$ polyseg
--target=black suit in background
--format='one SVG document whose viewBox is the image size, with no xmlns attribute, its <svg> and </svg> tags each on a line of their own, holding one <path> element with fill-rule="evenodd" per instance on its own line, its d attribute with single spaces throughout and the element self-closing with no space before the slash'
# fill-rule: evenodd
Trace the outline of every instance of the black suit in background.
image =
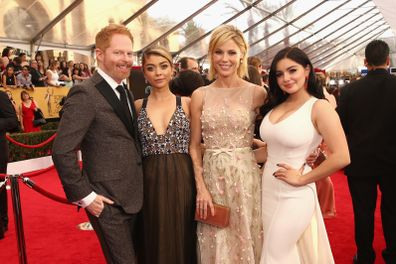
<svg viewBox="0 0 396 264">
<path fill-rule="evenodd" d="M 16 115 L 15 110 L 6 93 L 0 91 L 0 173 L 4 174 L 7 172 L 8 152 L 8 144 L 5 136 L 6 132 L 10 131 L 14 129 L 18 126 L 18 120 Z M 7 194 L 4 185 L 4 188 L 0 190 L 0 239 L 4 237 L 4 232 L 8 227 L 8 217 L 7 198 Z M 4 177 L 0 177 L 0 181 L 4 181 Z"/>
<path fill-rule="evenodd" d="M 381 212 L 382 224 L 387 248 L 382 252 L 386 263 L 396 263 L 396 138 L 396 76 L 390 75 L 386 69 L 377 69 L 368 72 L 367 76 L 344 87 L 341 91 L 337 110 L 346 134 L 350 151 L 351 163 L 345 170 L 352 199 L 355 219 L 355 240 L 357 247 L 357 255 L 360 260 L 368 260 L 361 263 L 374 263 L 375 254 L 372 245 L 374 234 L 374 214 L 377 197 L 377 185 L 381 192 Z"/>
</svg>

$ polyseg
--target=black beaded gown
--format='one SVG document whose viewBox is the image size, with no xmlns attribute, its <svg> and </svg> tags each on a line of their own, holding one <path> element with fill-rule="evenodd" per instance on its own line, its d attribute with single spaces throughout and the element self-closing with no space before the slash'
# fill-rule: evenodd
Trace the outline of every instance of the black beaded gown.
<svg viewBox="0 0 396 264">
<path fill-rule="evenodd" d="M 176 97 L 176 109 L 169 123 L 165 134 L 161 135 L 157 134 L 147 114 L 146 107 L 148 98 L 144 98 L 137 122 L 142 146 L 144 181 L 144 198 L 143 207 L 138 220 L 139 243 L 137 247 L 139 264 L 181 264 L 197 262 L 196 251 L 196 224 L 194 220 L 196 191 L 191 158 L 188 153 L 188 149 L 190 137 L 190 122 L 183 110 L 180 97 Z"/>
</svg>

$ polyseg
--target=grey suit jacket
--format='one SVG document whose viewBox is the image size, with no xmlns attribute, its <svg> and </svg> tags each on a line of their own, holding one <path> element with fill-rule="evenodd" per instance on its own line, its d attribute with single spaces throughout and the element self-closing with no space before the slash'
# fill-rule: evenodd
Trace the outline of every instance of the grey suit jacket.
<svg viewBox="0 0 396 264">
<path fill-rule="evenodd" d="M 111 199 L 127 213 L 135 213 L 139 211 L 142 205 L 143 195 L 143 181 L 140 148 L 137 135 L 136 122 L 136 114 L 134 109 L 134 122 L 128 118 L 123 111 L 119 100 L 112 89 L 99 74 L 95 73 L 91 78 L 75 86 L 70 90 L 64 106 L 64 110 L 53 147 L 53 160 L 67 197 L 70 201 L 75 202 L 85 197 L 93 191 Z M 76 153 L 79 148 L 82 152 L 83 166 L 81 171 L 78 163 Z M 133 96 L 129 92 L 129 98 L 133 108 Z"/>
</svg>

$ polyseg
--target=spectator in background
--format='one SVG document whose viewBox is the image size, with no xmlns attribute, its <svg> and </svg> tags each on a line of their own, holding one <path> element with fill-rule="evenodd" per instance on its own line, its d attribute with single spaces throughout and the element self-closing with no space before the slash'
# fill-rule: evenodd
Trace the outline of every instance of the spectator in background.
<svg viewBox="0 0 396 264">
<path fill-rule="evenodd" d="M 92 75 L 88 65 L 85 63 L 80 63 L 81 76 L 85 78 L 86 79 L 90 78 Z"/>
<path fill-rule="evenodd" d="M 52 60 L 49 67 L 46 72 L 47 80 L 47 84 L 50 86 L 54 86 L 58 87 L 60 86 L 59 77 L 59 72 L 58 74 L 59 66 L 59 62 L 55 60 Z"/>
<path fill-rule="evenodd" d="M 26 89 L 33 90 L 34 88 L 34 86 L 32 82 L 32 77 L 30 73 L 29 72 L 29 67 L 27 66 L 23 66 L 22 71 L 22 72 L 17 75 L 16 79 L 17 83 L 17 87 L 25 88 Z"/>
<path fill-rule="evenodd" d="M 20 57 L 14 57 L 13 61 L 8 64 L 11 65 L 14 67 L 14 72 L 15 76 L 19 74 L 22 70 L 21 62 L 22 62 Z"/>
<path fill-rule="evenodd" d="M 21 105 L 19 109 L 21 128 L 25 133 L 30 132 L 34 132 L 42 130 L 39 126 L 34 128 L 33 124 L 34 116 L 34 112 L 37 110 L 38 106 L 37 102 L 32 99 L 27 91 L 22 91 L 21 94 Z"/>
<path fill-rule="evenodd" d="M 69 80 L 73 80 L 73 76 L 72 78 L 74 66 L 74 62 L 73 60 L 69 60 L 67 63 L 67 76 L 71 79 Z"/>
<path fill-rule="evenodd" d="M 66 76 L 64 77 L 68 77 L 68 66 L 66 61 L 60 61 L 60 74 Z"/>
<path fill-rule="evenodd" d="M 179 64 L 180 72 L 188 70 L 194 71 L 198 73 L 200 73 L 198 63 L 196 59 L 191 57 L 184 57 L 179 60 Z"/>
<path fill-rule="evenodd" d="M 257 68 L 251 65 L 249 65 L 248 68 L 248 78 L 247 76 L 246 80 L 252 83 L 256 84 L 260 86 L 263 86 L 262 78 L 261 75 L 257 69 Z"/>
<path fill-rule="evenodd" d="M 2 54 L 2 58 L 1 58 L 2 60 L 4 69 L 6 68 L 8 64 L 12 61 L 11 57 L 13 54 L 13 49 L 9 47 L 7 47 L 3 49 Z"/>
<path fill-rule="evenodd" d="M 73 82 L 71 74 L 69 77 L 69 70 L 67 62 L 63 60 L 63 61 L 60 62 L 60 73 L 59 80 L 64 82 L 65 86 L 69 87 L 70 89 L 73 85 Z"/>
<path fill-rule="evenodd" d="M 32 60 L 31 63 L 30 68 L 31 80 L 33 85 L 37 87 L 45 87 L 46 85 L 45 81 L 47 77 L 40 72 L 38 68 L 38 63 L 36 60 Z"/>
<path fill-rule="evenodd" d="M 172 92 L 174 94 L 182 96 L 191 96 L 195 89 L 197 89 L 197 88 L 205 85 L 204 81 L 201 75 L 198 73 L 194 71 L 190 70 L 184 70 L 186 71 L 181 71 L 178 76 L 173 79 L 170 84 L 170 89 Z"/>
<path fill-rule="evenodd" d="M 29 62 L 27 61 L 27 57 L 26 53 L 21 53 L 17 56 L 21 59 L 21 64 L 20 62 L 21 67 L 25 66 L 29 66 Z"/>
<path fill-rule="evenodd" d="M 262 66 L 261 59 L 256 56 L 251 56 L 249 57 L 248 58 L 248 65 L 250 65 L 256 68 L 261 75 L 262 70 Z"/>
<path fill-rule="evenodd" d="M 41 61 L 44 65 L 44 61 L 42 55 L 42 53 L 40 51 L 36 53 L 35 58 L 35 59 L 38 63 L 39 65 Z"/>
<path fill-rule="evenodd" d="M 17 113 L 17 117 L 19 118 L 19 113 L 18 108 L 14 99 L 13 100 L 13 96 L 10 90 L 5 90 L 6 93 L 8 97 L 14 108 L 16 113 Z"/>
<path fill-rule="evenodd" d="M 196 59 L 191 57 L 184 57 L 179 60 L 179 76 L 183 72 L 188 70 L 196 72 L 202 75 L 201 76 L 201 77 L 203 80 L 205 85 L 207 85 L 211 83 L 212 82 L 208 80 L 207 75 L 208 74 L 201 74 L 200 70 L 200 68 Z M 181 77 L 184 78 L 185 80 L 185 77 Z"/>
<path fill-rule="evenodd" d="M 90 77 L 83 77 L 81 71 L 82 70 L 76 67 L 73 70 L 73 74 L 72 76 L 74 85 L 75 84 L 79 83 L 81 82 L 89 78 Z"/>
<path fill-rule="evenodd" d="M 2 76 L 2 83 L 4 88 L 15 88 L 16 86 L 16 77 L 14 73 L 14 68 L 12 65 L 8 65 L 10 66 L 7 66 L 5 71 Z"/>
<path fill-rule="evenodd" d="M 5 68 L 5 66 L 4 66 L 2 58 L 0 58 L 0 75 L 1 75 Z M 0 81 L 0 87 L 2 87 L 2 81 Z"/>
<path fill-rule="evenodd" d="M 37 62 L 38 66 L 38 69 L 42 76 L 46 76 L 46 70 L 44 66 L 44 62 L 42 60 L 38 60 Z"/>
</svg>

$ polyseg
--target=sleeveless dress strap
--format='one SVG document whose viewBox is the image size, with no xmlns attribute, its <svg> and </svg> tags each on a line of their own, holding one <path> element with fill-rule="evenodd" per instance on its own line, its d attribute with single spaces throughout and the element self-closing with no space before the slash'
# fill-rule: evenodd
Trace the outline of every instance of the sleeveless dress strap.
<svg viewBox="0 0 396 264">
<path fill-rule="evenodd" d="M 145 108 L 143 109 L 145 109 L 147 105 L 148 98 L 146 97 L 142 99 L 144 100 L 143 101 L 141 109 Z"/>
<path fill-rule="evenodd" d="M 176 96 L 176 106 L 182 106 L 181 101 L 181 97 L 180 96 Z"/>
</svg>

